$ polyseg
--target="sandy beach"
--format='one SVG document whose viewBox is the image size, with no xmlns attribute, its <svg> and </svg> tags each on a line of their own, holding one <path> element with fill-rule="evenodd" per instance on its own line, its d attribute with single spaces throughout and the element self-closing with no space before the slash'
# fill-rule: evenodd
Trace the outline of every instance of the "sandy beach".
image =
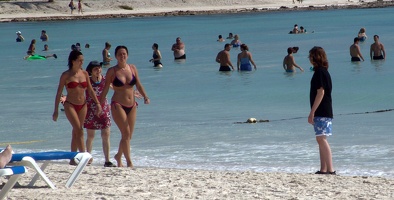
<svg viewBox="0 0 394 200">
<path fill-rule="evenodd" d="M 14 187 L 8 194 L 8 199 L 137 199 L 165 199 L 169 200 L 184 199 L 326 199 L 379 199 L 384 200 L 394 199 L 394 179 L 378 177 L 356 176 L 329 175 L 302 174 L 290 173 L 263 173 L 248 171 L 243 172 L 148 168 L 137 168 L 133 170 L 126 168 L 105 168 L 97 165 L 87 166 L 72 188 L 66 188 L 65 183 L 75 166 L 69 166 L 65 160 L 49 166 L 45 171 L 58 189 L 53 190 L 46 186 L 45 181 L 39 180 L 34 187 L 25 187 L 34 175 L 32 168 L 20 179 L 20 185 Z M 69 0 L 56 0 L 52 2 L 33 0 L 18 0 L 12 1 L 0 2 L 0 22 L 64 20 L 145 16 L 182 15 L 271 11 L 309 9 L 337 9 L 360 8 L 394 6 L 394 1 L 377 2 L 370 0 L 365 0 L 364 2 L 343 0 L 305 0 L 302 4 L 297 1 L 293 4 L 293 0 L 244 0 L 241 4 L 234 0 L 127 0 L 83 0 L 83 14 L 79 14 L 77 9 L 72 15 L 68 6 Z M 127 6 L 133 8 L 132 10 L 123 9 L 119 6 Z M 3 185 L 7 180 L 1 177 Z M 77 6 L 77 0 L 73 3 Z"/>
<path fill-rule="evenodd" d="M 365 0 L 361 1 L 355 0 L 339 0 L 335 1 L 325 0 L 320 0 L 316 1 L 308 0 L 300 2 L 296 0 L 294 4 L 292 0 L 248 0 L 240 2 L 233 0 L 202 0 L 198 1 L 188 0 L 162 0 L 164 1 L 154 0 L 147 1 L 139 0 L 111 0 L 107 1 L 97 0 L 82 0 L 82 7 L 83 13 L 78 13 L 78 0 L 74 1 L 75 9 L 72 15 L 69 6 L 69 0 L 56 0 L 52 2 L 37 0 L 13 0 L 9 1 L 0 1 L 0 22 L 27 21 L 71 20 L 80 19 L 109 18 L 134 17 L 154 16 L 185 15 L 210 14 L 227 13 L 252 12 L 283 11 L 287 10 L 338 9 L 366 8 L 394 6 L 394 0 L 387 1 Z"/>
<path fill-rule="evenodd" d="M 378 199 L 383 200 L 394 199 L 394 180 L 377 177 L 366 177 L 360 176 L 352 177 L 325 175 L 303 174 L 269 173 L 215 171 L 139 168 L 132 170 L 125 168 L 107 168 L 96 166 L 87 166 L 71 189 L 64 186 L 74 167 L 61 163 L 48 166 L 46 170 L 47 175 L 58 188 L 54 190 L 50 188 L 41 180 L 37 181 L 35 186 L 31 188 L 26 186 L 33 175 L 33 170 L 23 176 L 19 186 L 14 187 L 8 195 L 8 199 L 127 199 L 165 199 L 169 200 L 182 199 L 307 199 Z"/>
</svg>

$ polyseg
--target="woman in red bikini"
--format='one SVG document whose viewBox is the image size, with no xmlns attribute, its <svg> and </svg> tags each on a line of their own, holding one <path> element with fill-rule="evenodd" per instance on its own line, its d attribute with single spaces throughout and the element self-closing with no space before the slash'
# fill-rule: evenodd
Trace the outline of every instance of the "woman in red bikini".
<svg viewBox="0 0 394 200">
<path fill-rule="evenodd" d="M 68 60 L 68 64 L 69 68 L 67 71 L 63 72 L 60 78 L 56 96 L 55 101 L 55 106 L 53 116 L 53 120 L 57 122 L 58 114 L 58 109 L 62 92 L 64 87 L 66 87 L 67 94 L 67 98 L 64 104 L 64 108 L 66 116 L 73 128 L 72 128 L 71 151 L 75 152 L 79 150 L 81 152 L 85 152 L 84 137 L 83 126 L 87 111 L 85 92 L 86 89 L 96 104 L 97 107 L 96 114 L 97 115 L 101 114 L 102 110 L 100 103 L 93 90 L 89 77 L 88 73 L 82 69 L 83 61 L 84 59 L 82 53 L 79 51 L 73 50 L 70 54 Z M 76 164 L 73 160 L 69 164 Z"/>
<path fill-rule="evenodd" d="M 117 60 L 117 65 L 112 67 L 107 70 L 106 77 L 105 87 L 100 97 L 100 102 L 104 102 L 111 83 L 114 91 L 111 101 L 111 111 L 113 119 L 117 125 L 122 135 L 119 145 L 118 152 L 114 157 L 117 162 L 118 167 L 123 167 L 122 160 L 122 155 L 124 154 L 127 163 L 127 167 L 133 168 L 131 157 L 130 143 L 134 128 L 137 112 L 136 108 L 138 104 L 135 100 L 135 94 L 134 85 L 144 98 L 144 103 L 149 105 L 150 101 L 140 81 L 137 69 L 135 65 L 129 64 L 127 63 L 128 55 L 128 49 L 124 46 L 118 46 L 115 50 L 115 56 Z"/>
</svg>

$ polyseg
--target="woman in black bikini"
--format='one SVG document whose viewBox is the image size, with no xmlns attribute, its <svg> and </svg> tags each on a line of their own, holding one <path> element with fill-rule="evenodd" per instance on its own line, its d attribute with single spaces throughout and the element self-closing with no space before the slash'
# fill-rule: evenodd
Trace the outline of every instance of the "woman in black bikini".
<svg viewBox="0 0 394 200">
<path fill-rule="evenodd" d="M 115 50 L 115 56 L 117 60 L 117 65 L 112 67 L 107 70 L 105 87 L 100 97 L 100 102 L 104 101 L 111 83 L 114 91 L 111 101 L 111 111 L 113 119 L 117 125 L 122 135 L 119 145 L 118 153 L 114 157 L 117 162 L 118 167 L 123 167 L 122 160 L 121 160 L 123 153 L 127 163 L 127 167 L 133 168 L 131 157 L 130 143 L 134 128 L 137 112 L 136 108 L 138 104 L 135 100 L 135 94 L 134 85 L 144 98 L 144 103 L 149 105 L 150 101 L 139 79 L 137 68 L 132 64 L 127 64 L 128 54 L 128 49 L 124 46 L 118 46 Z"/>
<path fill-rule="evenodd" d="M 67 71 L 63 72 L 60 78 L 56 96 L 55 101 L 55 106 L 53 116 L 53 120 L 57 122 L 58 114 L 58 108 L 61 98 L 62 92 L 64 87 L 66 87 L 67 93 L 67 98 L 64 104 L 64 108 L 66 116 L 73 128 L 72 130 L 71 149 L 72 152 L 80 151 L 81 152 L 85 152 L 84 137 L 83 126 L 87 111 L 85 92 L 87 90 L 89 94 L 93 99 L 97 106 L 96 115 L 101 114 L 102 110 L 100 103 L 93 90 L 88 73 L 82 69 L 83 61 L 83 56 L 81 52 L 75 50 L 70 53 L 68 60 L 68 64 L 69 68 Z M 70 160 L 70 164 L 74 165 L 76 164 L 74 160 Z"/>
</svg>

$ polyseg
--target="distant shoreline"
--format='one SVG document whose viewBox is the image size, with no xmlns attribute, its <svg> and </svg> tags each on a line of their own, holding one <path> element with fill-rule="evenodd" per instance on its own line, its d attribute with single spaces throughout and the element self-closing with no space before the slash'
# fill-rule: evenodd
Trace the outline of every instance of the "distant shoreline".
<svg viewBox="0 0 394 200">
<path fill-rule="evenodd" d="M 160 11 L 156 12 L 126 13 L 94 14 L 78 15 L 78 14 L 63 16 L 52 16 L 22 17 L 18 17 L 0 18 L 0 22 L 17 22 L 40 21 L 61 21 L 74 20 L 97 19 L 124 18 L 141 17 L 151 17 L 174 16 L 181 16 L 204 15 L 231 14 L 246 13 L 276 12 L 294 11 L 325 10 L 348 9 L 366 9 L 375 8 L 394 7 L 394 0 L 390 1 L 370 2 L 353 5 L 338 5 L 312 6 L 296 6 L 292 7 L 282 6 L 278 8 L 242 8 L 230 9 L 196 10 L 184 10 L 180 9 L 168 12 L 164 12 Z"/>
</svg>

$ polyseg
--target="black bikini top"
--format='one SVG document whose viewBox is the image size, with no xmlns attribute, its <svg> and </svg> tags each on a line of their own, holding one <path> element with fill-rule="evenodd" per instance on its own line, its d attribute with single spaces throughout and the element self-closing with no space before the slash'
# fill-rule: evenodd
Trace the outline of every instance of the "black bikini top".
<svg viewBox="0 0 394 200">
<path fill-rule="evenodd" d="M 116 75 L 112 83 L 113 85 L 113 86 L 117 87 L 121 87 L 125 85 L 126 84 L 121 81 L 121 79 L 120 81 Z M 136 80 L 134 75 L 133 73 L 131 81 L 129 83 L 130 86 L 134 86 L 136 84 Z"/>
</svg>

